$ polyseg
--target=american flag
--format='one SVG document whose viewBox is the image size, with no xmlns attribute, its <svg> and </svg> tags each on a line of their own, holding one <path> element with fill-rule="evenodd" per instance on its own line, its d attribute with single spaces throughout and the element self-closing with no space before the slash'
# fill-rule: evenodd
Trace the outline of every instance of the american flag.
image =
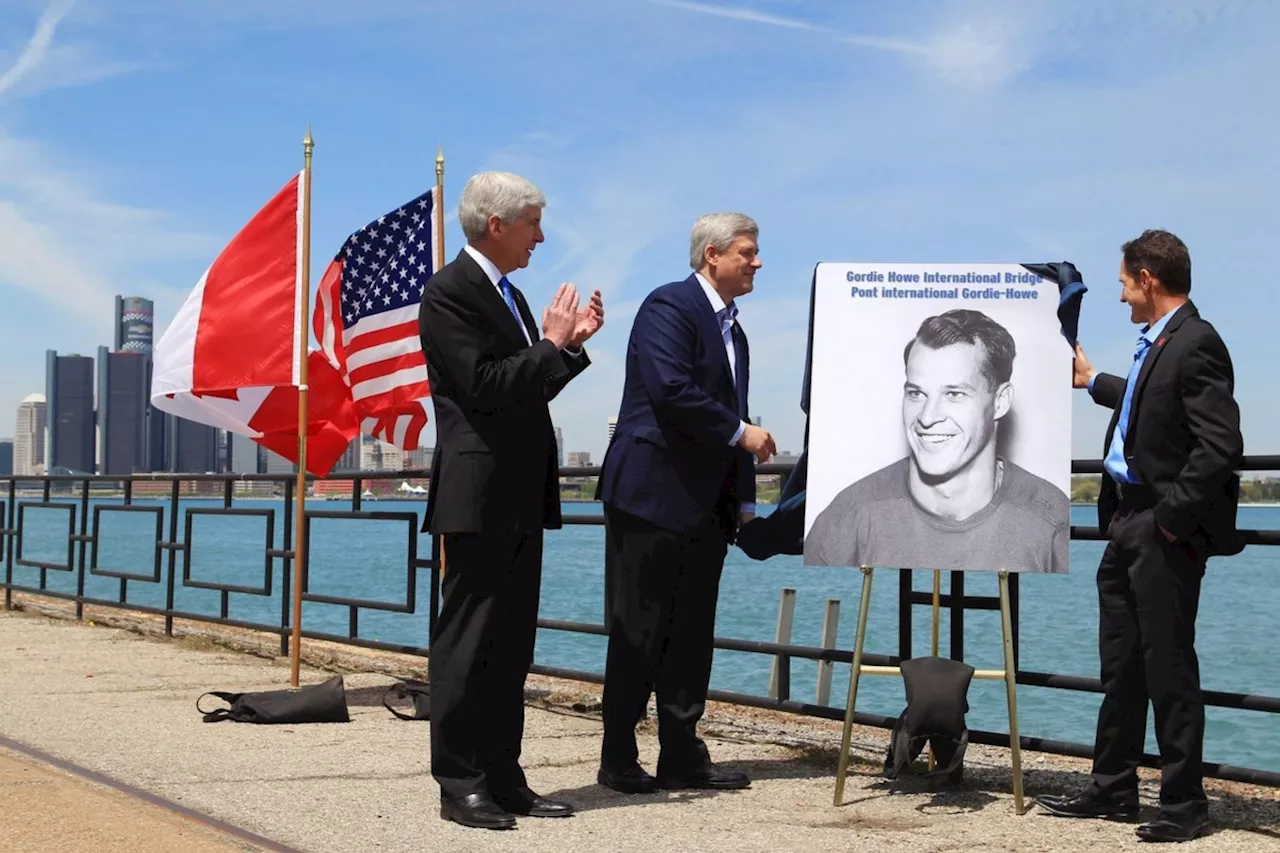
<svg viewBox="0 0 1280 853">
<path fill-rule="evenodd" d="M 418 315 L 423 287 L 436 270 L 435 225 L 439 214 L 433 189 L 363 227 L 348 238 L 322 277 L 312 325 L 322 350 L 350 388 L 363 431 L 407 451 L 418 449 L 420 436 L 427 423 L 426 399 L 429 395 L 428 376 L 419 337 Z"/>
</svg>

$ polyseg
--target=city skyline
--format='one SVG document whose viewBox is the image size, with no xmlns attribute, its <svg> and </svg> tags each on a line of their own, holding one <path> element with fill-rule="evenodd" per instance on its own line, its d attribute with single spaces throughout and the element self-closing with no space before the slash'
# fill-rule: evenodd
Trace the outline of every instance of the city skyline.
<svg viewBox="0 0 1280 853">
<path fill-rule="evenodd" d="M 186 473 L 216 472 L 293 474 L 296 464 L 258 445 L 251 438 L 161 412 L 150 405 L 152 337 L 151 301 L 144 297 L 115 295 L 114 304 L 114 348 L 99 345 L 95 356 L 46 349 L 45 393 L 32 392 L 17 407 L 13 438 L 0 437 L 0 467 L 7 458 L 11 474 L 37 476 L 48 472 L 117 475 L 162 471 Z M 429 467 L 431 447 L 405 452 L 382 440 L 363 435 L 355 437 L 332 471 L 335 475 L 345 471 L 417 470 Z M 563 461 L 563 432 L 556 428 L 560 457 Z"/>
</svg>

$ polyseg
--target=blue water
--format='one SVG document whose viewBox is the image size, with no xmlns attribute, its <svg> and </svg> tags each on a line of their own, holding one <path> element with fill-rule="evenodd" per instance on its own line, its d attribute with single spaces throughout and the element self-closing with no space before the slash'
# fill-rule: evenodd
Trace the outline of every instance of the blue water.
<svg viewBox="0 0 1280 853">
<path fill-rule="evenodd" d="M 1196 637 L 1205 689 L 1280 696 L 1280 671 L 1270 639 L 1280 607 L 1280 550 L 1251 545 L 1238 557 L 1211 560 L 1203 587 Z M 841 601 L 839 647 L 852 648 L 861 576 L 856 570 L 804 567 L 799 557 L 780 557 L 760 563 L 731 548 L 724 572 L 716 628 L 720 636 L 757 640 L 773 640 L 780 589 L 797 589 L 793 643 L 818 646 L 825 600 Z M 1030 575 L 1021 578 L 1020 662 L 1023 669 L 1096 677 L 1098 668 L 1095 572 L 1103 542 L 1072 542 L 1069 576 Z M 190 580 L 270 589 L 270 595 L 230 594 L 230 618 L 279 625 L 282 589 L 279 559 L 266 571 L 267 514 L 274 515 L 274 547 L 283 547 L 283 502 L 239 499 L 234 505 L 260 514 L 234 517 L 192 515 Z M 409 602 L 406 558 L 411 524 L 402 520 L 361 520 L 313 519 L 310 592 L 377 600 L 403 609 Z M 545 618 L 600 622 L 603 614 L 603 528 L 575 525 L 547 534 L 540 614 Z M 1208 708 L 1206 760 L 1280 771 L 1280 724 L 1268 713 Z M 1022 734 L 1092 743 L 1099 695 L 1020 686 L 1018 696 Z M 98 569 L 151 576 L 155 563 L 156 512 L 103 511 L 97 560 Z M 361 637 L 426 647 L 428 640 L 429 573 L 422 571 L 413 598 L 415 613 L 359 611 Z M 22 559 L 66 564 L 69 509 L 28 507 L 23 523 Z M 597 636 L 545 631 L 538 638 L 536 658 L 540 664 L 602 671 L 607 640 Z M 884 653 L 897 652 L 897 576 L 885 570 L 875 574 L 866 650 Z M 758 694 L 767 694 L 771 659 L 762 655 L 717 651 L 712 687 Z M 965 619 L 965 659 L 978 668 L 1003 667 L 998 612 L 967 612 Z M 1008 731 L 1003 684 L 975 681 L 970 689 L 970 726 L 994 731 Z M 860 682 L 858 710 L 896 716 L 905 704 L 901 680 L 872 677 Z M 307 629 L 347 635 L 349 613 L 347 607 L 306 602 L 302 622 Z M 179 554 L 175 608 L 216 614 L 221 606 L 221 592 L 182 585 L 182 559 Z M 168 560 L 165 554 L 160 583 L 127 581 L 128 601 L 163 607 Z M 792 666 L 792 699 L 813 702 L 817 663 L 797 659 Z M 1240 526 L 1253 529 L 1280 529 L 1280 507 L 1241 507 Z M 916 655 L 929 654 L 929 607 L 915 607 L 914 631 Z M 120 594 L 121 580 L 88 574 L 86 595 L 114 599 Z M 364 510 L 413 514 L 417 528 L 421 502 L 384 500 L 363 505 Z M 972 572 L 965 577 L 968 595 L 995 595 L 996 576 Z M 843 706 L 849 666 L 836 665 L 830 704 Z M 75 592 L 74 573 L 48 571 L 49 589 Z M 14 583 L 35 586 L 40 570 L 14 564 Z M 187 508 L 220 508 L 221 500 L 182 500 L 179 539 Z M 1093 508 L 1075 507 L 1072 523 L 1086 527 L 1097 524 Z M 156 508 L 168 535 L 167 501 L 135 500 L 135 506 Z M 565 513 L 598 514 L 598 505 L 565 504 Z M 314 510 L 350 509 L 348 502 L 310 502 Z M 916 589 L 928 590 L 932 575 L 916 572 Z M 945 656 L 949 627 L 944 609 L 941 636 Z M 94 499 L 90 506 L 119 506 L 120 501 Z M 1148 751 L 1156 752 L 1154 738 L 1148 734 Z"/>
</svg>

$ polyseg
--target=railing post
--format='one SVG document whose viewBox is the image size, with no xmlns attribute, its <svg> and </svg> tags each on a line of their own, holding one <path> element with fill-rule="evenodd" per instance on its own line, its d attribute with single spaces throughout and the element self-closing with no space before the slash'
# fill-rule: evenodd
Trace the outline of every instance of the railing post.
<svg viewBox="0 0 1280 853">
<path fill-rule="evenodd" d="M 912 658 L 912 607 L 910 598 L 913 591 L 913 569 L 899 570 L 899 590 L 898 611 L 899 633 L 899 649 L 898 656 L 900 660 L 906 660 Z"/>
<path fill-rule="evenodd" d="M 16 535 L 11 532 L 5 534 L 4 548 L 5 552 L 5 595 L 4 599 L 6 612 L 12 610 L 12 593 L 14 558 L 13 552 L 15 547 Z M 8 502 L 6 508 L 6 530 L 15 531 L 17 480 L 12 478 L 9 482 Z"/>
<path fill-rule="evenodd" d="M 792 588 L 785 588 L 781 591 L 775 642 L 781 645 L 790 645 L 792 637 L 796 591 Z M 773 661 L 769 686 L 769 697 L 773 699 L 789 700 L 790 655 L 777 655 Z"/>
<path fill-rule="evenodd" d="M 166 594 L 165 619 L 165 632 L 168 637 L 173 635 L 173 612 L 175 604 L 176 567 L 177 557 L 177 549 L 172 547 L 169 550 L 169 569 Z M 170 497 L 170 526 L 169 539 L 171 544 L 177 545 L 178 519 L 180 511 L 180 480 L 176 477 L 171 484 Z M 190 559 L 189 553 L 184 559 Z"/>
<path fill-rule="evenodd" d="M 950 579 L 950 585 L 951 603 L 949 616 L 950 628 L 950 656 L 956 660 L 964 660 L 964 619 L 965 609 L 963 603 L 965 592 L 965 583 L 964 572 L 952 571 Z"/>
<path fill-rule="evenodd" d="M 836 599 L 828 599 L 826 603 L 822 628 L 821 648 L 826 649 L 834 649 L 838 638 L 838 627 L 840 608 L 840 601 Z M 825 705 L 829 704 L 834 664 L 830 661 L 819 661 L 818 666 L 815 696 L 815 703 L 819 705 Z"/>
<path fill-rule="evenodd" d="M 86 553 L 88 524 L 89 506 L 89 485 L 90 481 L 86 479 L 80 483 L 82 489 L 81 500 L 81 513 L 79 535 L 79 567 L 77 576 L 76 615 L 78 620 L 83 620 L 86 565 Z"/>
<path fill-rule="evenodd" d="M 282 575 L 281 586 L 282 590 L 281 609 L 280 655 L 285 658 L 289 655 L 292 584 L 291 575 L 291 558 L 281 557 Z M 292 549 L 291 538 L 293 515 L 291 511 L 292 494 L 294 481 L 291 477 L 284 481 L 284 514 L 281 550 L 296 554 L 296 549 Z"/>
</svg>

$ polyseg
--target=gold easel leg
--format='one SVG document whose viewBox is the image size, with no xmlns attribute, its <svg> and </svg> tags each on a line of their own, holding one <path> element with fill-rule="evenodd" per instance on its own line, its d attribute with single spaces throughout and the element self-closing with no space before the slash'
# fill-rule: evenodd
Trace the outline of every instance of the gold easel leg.
<svg viewBox="0 0 1280 853">
<path fill-rule="evenodd" d="M 1003 639 L 1005 679 L 1007 694 L 1014 797 L 1016 814 L 1025 814 L 1026 809 L 1024 804 L 1020 738 L 1018 723 L 1016 691 L 1016 669 L 1014 657 L 1007 571 L 1000 571 L 998 577 Z"/>
<path fill-rule="evenodd" d="M 859 678 L 861 673 L 861 664 L 869 611 L 872 574 L 872 568 L 864 565 L 861 569 L 863 579 L 859 612 L 846 706 L 834 798 L 834 806 L 841 806 L 849 760 L 849 754 Z"/>
<path fill-rule="evenodd" d="M 939 655 L 940 647 L 940 605 L 941 583 L 941 570 L 933 570 L 931 654 L 934 658 Z M 931 742 L 928 747 L 928 770 L 932 771 L 935 767 L 935 755 Z"/>
</svg>

